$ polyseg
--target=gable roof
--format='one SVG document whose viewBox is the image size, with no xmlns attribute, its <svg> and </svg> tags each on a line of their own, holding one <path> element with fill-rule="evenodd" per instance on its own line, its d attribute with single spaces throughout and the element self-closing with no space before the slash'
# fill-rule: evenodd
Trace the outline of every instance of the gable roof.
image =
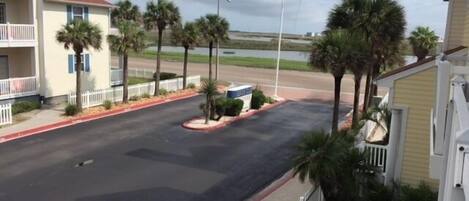
<svg viewBox="0 0 469 201">
<path fill-rule="evenodd" d="M 52 2 L 63 3 L 76 4 L 87 5 L 101 7 L 108 7 L 110 8 L 115 6 L 107 0 L 47 0 L 45 1 Z"/>
<path fill-rule="evenodd" d="M 436 60 L 436 56 L 431 56 L 420 61 L 409 64 L 409 65 L 394 69 L 377 77 L 376 80 L 380 80 L 402 72 L 404 72 L 408 70 L 413 69 L 422 65 Z M 455 53 L 459 51 L 468 48 L 464 46 L 460 46 L 453 49 L 448 50 L 444 52 L 445 55 L 449 55 Z"/>
</svg>

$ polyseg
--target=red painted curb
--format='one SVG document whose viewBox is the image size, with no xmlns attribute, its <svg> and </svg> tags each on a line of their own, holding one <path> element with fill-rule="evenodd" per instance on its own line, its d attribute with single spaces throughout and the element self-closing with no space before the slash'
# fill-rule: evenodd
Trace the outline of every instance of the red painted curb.
<svg viewBox="0 0 469 201">
<path fill-rule="evenodd" d="M 291 170 L 286 173 L 280 178 L 271 183 L 271 184 L 247 200 L 248 201 L 261 201 L 274 192 L 284 185 L 293 178 L 293 170 Z"/>
<path fill-rule="evenodd" d="M 190 120 L 183 123 L 181 127 L 191 130 L 203 132 L 211 132 L 222 128 L 233 123 L 241 120 L 246 119 L 257 114 L 271 109 L 281 105 L 289 101 L 285 100 L 284 101 L 280 101 L 273 104 L 271 104 L 260 109 L 251 111 L 240 116 L 235 117 L 232 119 L 222 123 L 215 126 L 204 128 L 194 128 L 189 126 L 188 124 L 193 120 L 200 118 L 201 117 L 195 117 Z"/>
<path fill-rule="evenodd" d="M 30 136 L 65 127 L 77 124 L 91 121 L 121 114 L 146 108 L 171 102 L 193 97 L 198 95 L 197 93 L 193 92 L 194 93 L 186 94 L 166 99 L 153 101 L 154 102 L 149 102 L 131 106 L 128 108 L 123 108 L 112 110 L 97 114 L 88 115 L 80 117 L 69 119 L 47 125 L 34 128 L 6 135 L 0 138 L 0 143 L 3 143 L 22 138 Z"/>
</svg>

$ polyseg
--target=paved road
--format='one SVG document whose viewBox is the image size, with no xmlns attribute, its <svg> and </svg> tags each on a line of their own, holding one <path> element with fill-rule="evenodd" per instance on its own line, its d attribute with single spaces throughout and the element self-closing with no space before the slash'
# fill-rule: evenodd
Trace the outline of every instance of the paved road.
<svg viewBox="0 0 469 201">
<path fill-rule="evenodd" d="M 191 118 L 201 113 L 196 109 L 203 97 L 196 97 L 146 109 L 60 129 L 40 135 L 0 144 L 0 201 L 154 201 L 231 200 L 243 200 L 259 190 L 288 170 L 291 166 L 290 161 L 292 147 L 304 132 L 313 128 L 328 128 L 331 110 L 329 106 L 320 104 L 301 102 L 290 102 L 213 133 L 207 134 L 194 132 L 183 129 L 180 125 L 183 121 Z M 74 165 L 87 160 L 94 160 L 91 164 L 80 167 Z"/>
<path fill-rule="evenodd" d="M 328 73 L 291 71 L 287 70 L 282 70 L 279 74 L 279 95 L 290 99 L 301 100 L 312 100 L 316 101 L 329 102 L 333 100 L 333 93 L 334 85 L 333 77 Z M 275 71 L 270 69 L 251 68 L 229 65 L 220 65 L 220 79 L 232 82 L 241 83 L 246 83 L 256 85 L 260 85 L 268 94 L 272 95 L 273 91 L 275 75 Z M 352 75 L 347 75 L 343 77 L 342 86 L 342 103 L 350 105 L 353 101 L 354 82 Z M 155 69 L 155 60 L 138 58 L 129 58 L 129 66 L 133 68 L 140 68 Z M 188 75 L 197 75 L 208 76 L 208 64 L 190 63 L 188 69 Z M 162 71 L 182 74 L 182 62 L 170 62 L 162 61 Z M 113 66 L 118 66 L 118 61 L 116 57 L 113 57 L 112 62 Z M 364 86 L 365 78 L 361 86 Z M 380 94 L 386 93 L 381 91 Z"/>
</svg>

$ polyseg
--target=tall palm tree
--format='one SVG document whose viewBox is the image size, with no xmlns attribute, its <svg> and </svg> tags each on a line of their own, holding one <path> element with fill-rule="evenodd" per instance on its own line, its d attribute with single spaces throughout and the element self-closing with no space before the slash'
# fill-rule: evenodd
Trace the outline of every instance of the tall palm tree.
<svg viewBox="0 0 469 201">
<path fill-rule="evenodd" d="M 116 4 L 117 8 L 112 9 L 111 14 L 111 21 L 112 25 L 116 25 L 120 22 L 124 20 L 128 20 L 137 22 L 140 20 L 141 16 L 139 9 L 137 5 L 133 5 L 131 1 L 127 0 L 121 0 L 117 3 Z"/>
<path fill-rule="evenodd" d="M 338 126 L 341 85 L 341 82 L 345 72 L 348 60 L 347 55 L 348 48 L 347 44 L 349 40 L 347 33 L 343 30 L 333 30 L 326 33 L 324 37 L 315 43 L 314 43 L 310 58 L 310 64 L 314 67 L 326 72 L 329 72 L 334 78 L 334 105 L 332 123 L 332 131 L 336 133 Z"/>
<path fill-rule="evenodd" d="M 366 111 L 371 100 L 376 91 L 376 87 L 372 85 L 371 81 L 379 75 L 381 69 L 385 63 L 389 63 L 390 56 L 394 57 L 397 53 L 390 53 L 389 50 L 399 51 L 400 49 L 395 47 L 399 46 L 403 40 L 406 23 L 403 7 L 395 0 L 343 0 L 343 2 L 334 8 L 329 15 L 327 27 L 330 29 L 344 28 L 358 31 L 364 34 L 371 44 L 371 52 L 374 57 L 370 57 L 371 61 L 368 67 L 366 84 L 365 89 L 365 93 L 364 110 Z M 384 51 L 388 51 L 385 55 Z"/>
<path fill-rule="evenodd" d="M 203 37 L 209 44 L 209 79 L 212 80 L 212 59 L 213 55 L 212 52 L 214 44 L 218 42 L 222 42 L 229 39 L 228 34 L 229 29 L 229 25 L 228 21 L 224 18 L 216 15 L 211 14 L 207 14 L 206 16 L 199 18 L 196 22 L 200 30 Z"/>
<path fill-rule="evenodd" d="M 155 88 L 154 95 L 157 96 L 159 95 L 159 88 L 161 65 L 161 49 L 163 37 L 163 33 L 167 27 L 180 23 L 181 18 L 178 7 L 172 2 L 167 0 L 158 0 L 158 3 L 156 4 L 152 1 L 147 4 L 147 10 L 143 16 L 144 23 L 147 30 L 152 30 L 156 28 L 158 33 L 157 50 L 156 68 L 155 79 Z"/>
<path fill-rule="evenodd" d="M 424 27 L 420 26 L 415 29 L 415 30 L 411 32 L 411 36 L 409 37 L 409 41 L 412 46 L 415 57 L 416 55 L 419 61 L 423 60 L 430 52 L 433 49 L 437 46 L 438 39 L 440 39 L 436 35 L 434 31 L 430 30 L 430 28 L 428 27 Z"/>
<path fill-rule="evenodd" d="M 197 45 L 200 39 L 200 32 L 196 24 L 191 22 L 187 22 L 183 27 L 182 24 L 178 24 L 178 25 L 173 27 L 172 32 L 173 43 L 177 44 L 181 44 L 184 48 L 184 54 L 183 75 L 183 88 L 186 89 L 187 72 L 188 56 L 188 52 L 190 48 L 192 48 Z"/>
<path fill-rule="evenodd" d="M 65 49 L 67 50 L 71 49 L 75 52 L 75 56 L 76 86 L 76 103 L 78 111 L 80 112 L 82 111 L 81 86 L 81 77 L 82 65 L 83 61 L 81 56 L 84 50 L 89 50 L 92 48 L 96 50 L 100 50 L 102 42 L 102 32 L 98 25 L 92 24 L 86 21 L 79 20 L 75 20 L 65 25 L 58 31 L 56 35 L 56 39 L 59 43 L 63 43 Z"/>
<path fill-rule="evenodd" d="M 368 154 L 359 150 L 354 146 L 354 139 L 345 133 L 334 133 L 330 134 L 322 131 L 314 131 L 305 135 L 296 148 L 296 153 L 293 159 L 294 167 L 293 166 L 294 174 L 299 176 L 299 179 L 303 182 L 307 180 L 314 184 L 315 190 L 321 188 L 326 201 L 341 201 L 345 200 L 350 201 L 366 200 L 361 198 L 366 197 L 367 191 L 361 191 L 361 189 L 366 189 L 367 185 L 375 182 L 375 178 L 373 172 L 374 168 L 369 165 L 366 161 Z"/>
<path fill-rule="evenodd" d="M 122 102 L 127 104 L 128 100 L 128 56 L 130 49 L 136 52 L 140 52 L 144 50 L 145 46 L 144 40 L 145 36 L 144 31 L 140 29 L 139 25 L 133 21 L 125 20 L 117 24 L 120 35 L 108 35 L 107 39 L 110 45 L 110 48 L 120 56 L 123 57 L 123 98 Z"/>
<path fill-rule="evenodd" d="M 214 97 L 219 94 L 218 90 L 217 89 L 217 81 L 208 79 L 203 82 L 201 87 L 200 89 L 200 93 L 202 93 L 206 95 L 205 112 L 205 124 L 208 124 L 211 116 L 212 116 L 212 110 L 211 106 L 213 105 Z"/>
</svg>

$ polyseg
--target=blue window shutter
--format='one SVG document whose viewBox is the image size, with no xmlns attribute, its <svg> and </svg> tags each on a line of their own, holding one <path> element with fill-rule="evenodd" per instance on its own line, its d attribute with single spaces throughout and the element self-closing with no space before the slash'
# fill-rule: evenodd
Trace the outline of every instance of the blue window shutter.
<svg viewBox="0 0 469 201">
<path fill-rule="evenodd" d="M 85 54 L 85 72 L 90 72 L 91 67 L 90 64 L 90 56 L 89 54 Z"/>
<path fill-rule="evenodd" d="M 73 20 L 72 17 L 72 6 L 71 5 L 67 5 L 67 23 L 69 23 Z"/>
<path fill-rule="evenodd" d="M 68 72 L 69 74 L 73 74 L 74 72 L 74 55 L 68 55 Z"/>
<path fill-rule="evenodd" d="M 84 19 L 85 21 L 89 21 L 89 8 L 88 7 L 84 7 Z"/>
</svg>

